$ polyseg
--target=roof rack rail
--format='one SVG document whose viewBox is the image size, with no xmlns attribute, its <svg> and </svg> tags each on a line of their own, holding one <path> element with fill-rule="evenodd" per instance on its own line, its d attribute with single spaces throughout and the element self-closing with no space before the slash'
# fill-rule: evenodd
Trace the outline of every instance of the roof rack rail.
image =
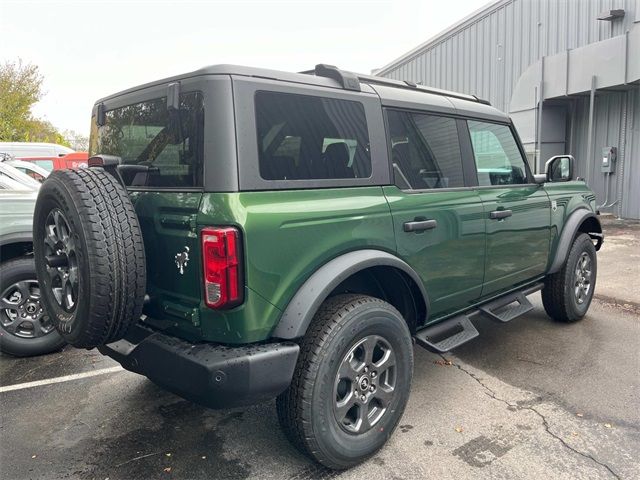
<svg viewBox="0 0 640 480">
<path fill-rule="evenodd" d="M 318 64 L 313 72 L 317 76 L 332 78 L 340 83 L 344 89 L 355 91 L 361 91 L 360 82 L 358 76 L 353 73 L 341 70 L 332 65 L 324 64 Z"/>
<path fill-rule="evenodd" d="M 315 69 L 301 72 L 300 73 L 332 78 L 342 85 L 343 88 L 356 91 L 361 91 L 360 82 L 365 83 L 420 91 L 422 92 L 451 97 L 480 103 L 490 105 L 490 103 L 475 96 L 471 95 L 448 91 L 424 86 L 408 80 L 402 81 L 371 75 L 358 74 L 338 69 L 337 67 L 325 64 L 317 64 Z"/>
</svg>

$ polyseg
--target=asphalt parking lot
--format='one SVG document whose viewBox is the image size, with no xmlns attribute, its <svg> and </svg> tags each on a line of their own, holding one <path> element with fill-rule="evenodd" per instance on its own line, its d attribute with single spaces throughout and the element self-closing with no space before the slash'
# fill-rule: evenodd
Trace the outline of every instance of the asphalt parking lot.
<svg viewBox="0 0 640 480">
<path fill-rule="evenodd" d="M 79 478 L 84 479 L 210 478 L 233 479 L 258 478 L 343 478 L 347 479 L 472 478 L 636 478 L 640 477 L 640 320 L 638 315 L 595 301 L 586 319 L 575 325 L 554 324 L 545 316 L 536 294 L 534 312 L 505 325 L 478 323 L 481 337 L 444 358 L 417 348 L 412 396 L 401 423 L 387 446 L 374 458 L 359 467 L 341 474 L 330 472 L 309 462 L 288 444 L 278 427 L 273 403 L 225 411 L 206 410 L 162 390 L 144 378 L 115 368 L 116 364 L 95 351 L 67 350 L 56 354 L 30 359 L 0 358 L 0 437 L 0 478 L 13 479 Z"/>
</svg>

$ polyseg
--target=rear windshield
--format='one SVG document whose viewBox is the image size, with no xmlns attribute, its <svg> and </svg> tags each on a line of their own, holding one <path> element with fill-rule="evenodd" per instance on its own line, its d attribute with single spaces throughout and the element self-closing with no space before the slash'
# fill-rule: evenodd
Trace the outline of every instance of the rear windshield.
<svg viewBox="0 0 640 480">
<path fill-rule="evenodd" d="M 310 96 L 261 91 L 255 97 L 260 175 L 264 180 L 294 180 L 368 178 L 372 175 L 369 140 L 364 108 L 360 102 Z"/>
<path fill-rule="evenodd" d="M 101 154 L 115 155 L 121 157 L 123 165 L 131 165 L 120 170 L 126 185 L 132 187 L 181 188 L 201 187 L 203 174 L 203 128 L 204 118 L 202 93 L 192 92 L 181 95 L 179 112 L 168 110 L 166 97 L 160 98 L 125 106 L 107 111 L 105 125 L 101 126 L 93 125 L 90 144 L 90 155 Z"/>
</svg>

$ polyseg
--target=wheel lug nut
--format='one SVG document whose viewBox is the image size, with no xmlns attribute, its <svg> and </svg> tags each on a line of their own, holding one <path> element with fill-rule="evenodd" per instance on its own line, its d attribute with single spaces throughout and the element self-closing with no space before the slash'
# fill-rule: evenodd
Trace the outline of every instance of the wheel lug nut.
<svg viewBox="0 0 640 480">
<path fill-rule="evenodd" d="M 375 378 L 377 374 L 374 370 L 371 374 L 371 377 L 374 378 Z"/>
<path fill-rule="evenodd" d="M 364 367 L 364 371 L 366 374 L 369 370 L 367 366 Z"/>
<path fill-rule="evenodd" d="M 361 398 L 362 401 L 365 401 L 366 399 L 365 395 L 362 395 Z"/>
<path fill-rule="evenodd" d="M 370 388 L 370 391 L 373 392 L 375 391 L 375 386 L 372 385 Z"/>
</svg>

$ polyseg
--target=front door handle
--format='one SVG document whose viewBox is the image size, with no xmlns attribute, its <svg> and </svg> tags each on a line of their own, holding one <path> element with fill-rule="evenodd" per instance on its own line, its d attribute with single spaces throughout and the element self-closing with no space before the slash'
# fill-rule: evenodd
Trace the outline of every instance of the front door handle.
<svg viewBox="0 0 640 480">
<path fill-rule="evenodd" d="M 499 220 L 512 216 L 512 211 L 510 210 L 497 210 L 495 211 L 491 211 L 490 214 L 490 219 L 495 219 Z"/>
<path fill-rule="evenodd" d="M 420 220 L 405 222 L 403 226 L 405 232 L 418 232 L 436 228 L 437 226 L 437 221 L 432 219 L 433 220 Z"/>
</svg>

